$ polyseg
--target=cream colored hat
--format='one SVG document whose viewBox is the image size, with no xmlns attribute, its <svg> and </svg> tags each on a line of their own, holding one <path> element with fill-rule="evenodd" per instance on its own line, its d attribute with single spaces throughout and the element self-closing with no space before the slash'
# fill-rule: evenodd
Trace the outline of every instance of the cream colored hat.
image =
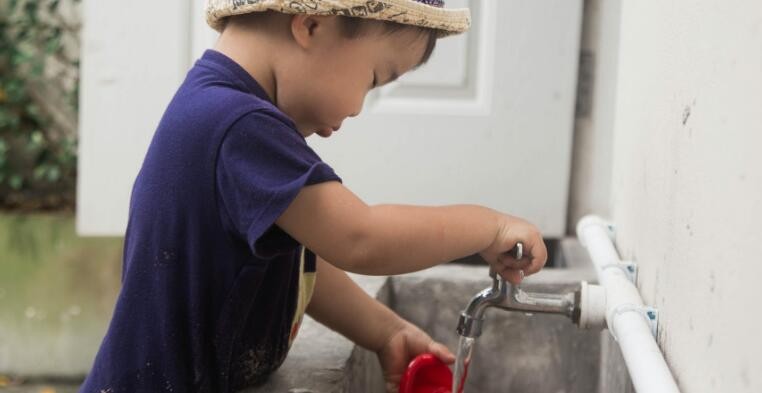
<svg viewBox="0 0 762 393">
<path fill-rule="evenodd" d="M 219 32 L 224 25 L 223 20 L 229 16 L 270 10 L 285 13 L 295 14 L 300 13 L 319 15 L 339 15 L 397 22 L 403 24 L 415 25 L 440 30 L 440 37 L 465 32 L 470 26 L 470 12 L 467 8 L 461 9 L 444 9 L 444 0 L 380 0 L 376 1 L 366 0 L 206 0 L 206 18 L 209 25 Z"/>
</svg>

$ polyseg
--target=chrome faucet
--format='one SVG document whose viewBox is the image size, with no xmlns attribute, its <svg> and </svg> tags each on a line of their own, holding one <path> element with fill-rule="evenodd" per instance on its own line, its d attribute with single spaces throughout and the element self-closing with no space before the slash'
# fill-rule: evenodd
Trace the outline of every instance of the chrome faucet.
<svg viewBox="0 0 762 393">
<path fill-rule="evenodd" d="M 466 309 L 461 312 L 457 329 L 459 336 L 475 338 L 481 336 L 484 314 L 487 308 L 494 307 L 509 311 L 518 311 L 526 313 L 544 313 L 564 315 L 572 319 L 573 323 L 578 323 L 580 313 L 579 308 L 579 291 L 562 294 L 537 293 L 524 291 L 517 285 L 513 285 L 506 281 L 490 267 L 490 276 L 492 280 L 492 287 L 484 290 L 473 297 Z M 523 244 L 519 242 L 515 248 L 515 258 L 519 261 L 523 256 Z"/>
</svg>

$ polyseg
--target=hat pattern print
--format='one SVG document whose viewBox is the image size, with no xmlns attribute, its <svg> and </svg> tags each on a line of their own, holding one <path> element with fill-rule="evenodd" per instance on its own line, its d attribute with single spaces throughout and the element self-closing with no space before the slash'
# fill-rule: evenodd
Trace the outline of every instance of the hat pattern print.
<svg viewBox="0 0 762 393">
<path fill-rule="evenodd" d="M 256 12 L 271 11 L 292 14 L 334 15 L 391 21 L 403 24 L 419 26 L 439 30 L 438 35 L 442 37 L 467 31 L 470 26 L 470 13 L 468 9 L 444 9 L 444 0 L 207 0 L 206 7 L 206 17 L 208 24 L 219 32 L 224 25 L 223 20 L 229 16 Z"/>
</svg>

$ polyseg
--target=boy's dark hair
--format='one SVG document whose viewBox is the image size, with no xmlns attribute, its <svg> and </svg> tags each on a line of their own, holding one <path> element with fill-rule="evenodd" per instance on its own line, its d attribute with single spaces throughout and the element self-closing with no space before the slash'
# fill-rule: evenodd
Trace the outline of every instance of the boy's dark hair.
<svg viewBox="0 0 762 393">
<path fill-rule="evenodd" d="M 438 30 L 430 28 L 404 24 L 388 21 L 374 21 L 381 24 L 381 34 L 386 35 L 392 35 L 400 31 L 413 30 L 418 33 L 417 37 L 425 35 L 427 39 L 426 47 L 423 55 L 420 64 L 426 63 L 429 59 L 435 47 L 438 36 Z M 340 16 L 342 27 L 342 31 L 345 37 L 349 39 L 353 39 L 362 36 L 367 30 L 370 21 L 365 19 L 354 17 L 348 17 Z"/>
</svg>

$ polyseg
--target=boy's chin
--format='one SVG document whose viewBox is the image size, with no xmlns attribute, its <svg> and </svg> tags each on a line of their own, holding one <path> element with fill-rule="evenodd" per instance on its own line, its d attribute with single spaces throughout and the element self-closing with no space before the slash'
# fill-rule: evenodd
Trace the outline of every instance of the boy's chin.
<svg viewBox="0 0 762 393">
<path fill-rule="evenodd" d="M 333 130 L 331 129 L 320 129 L 315 131 L 316 134 L 324 138 L 327 138 L 331 136 L 333 132 Z"/>
</svg>

